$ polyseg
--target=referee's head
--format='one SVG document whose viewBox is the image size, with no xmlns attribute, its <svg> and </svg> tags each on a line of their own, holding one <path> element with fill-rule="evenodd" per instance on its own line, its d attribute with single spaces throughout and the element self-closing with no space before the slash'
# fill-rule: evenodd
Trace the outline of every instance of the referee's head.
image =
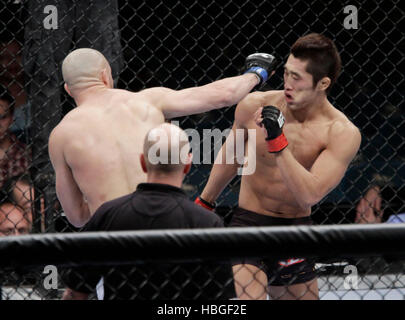
<svg viewBox="0 0 405 320">
<path fill-rule="evenodd" d="M 141 156 L 141 164 L 144 171 L 149 175 L 181 175 L 183 176 L 188 173 L 191 167 L 192 160 L 192 156 L 190 152 L 190 146 L 187 134 L 182 129 L 175 125 L 167 123 L 164 123 L 150 130 L 146 135 L 144 142 L 143 154 Z"/>
</svg>

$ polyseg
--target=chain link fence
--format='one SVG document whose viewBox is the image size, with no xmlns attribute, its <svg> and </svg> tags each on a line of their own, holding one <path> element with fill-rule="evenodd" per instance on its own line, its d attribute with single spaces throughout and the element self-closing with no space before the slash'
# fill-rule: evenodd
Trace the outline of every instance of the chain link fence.
<svg viewBox="0 0 405 320">
<path fill-rule="evenodd" d="M 67 286 L 85 294 L 88 300 L 133 300 L 228 300 L 236 298 L 235 284 L 239 281 L 228 272 L 229 265 L 218 263 L 214 266 L 204 263 L 188 263 L 180 264 L 166 263 L 156 269 L 156 264 L 146 263 L 130 265 L 109 267 L 84 267 L 73 269 L 63 268 L 45 269 L 46 266 L 28 269 L 14 268 L 3 268 L 1 277 L 2 285 L 0 292 L 2 300 L 53 300 L 62 298 Z M 269 299 L 273 300 L 300 299 L 311 293 L 322 300 L 403 300 L 405 296 L 405 278 L 403 271 L 405 266 L 403 261 L 393 261 L 378 257 L 359 259 L 344 259 L 332 262 L 319 262 L 315 264 L 315 269 L 317 289 L 306 288 L 299 292 L 289 288 L 289 284 L 294 282 L 294 277 L 285 281 L 286 286 L 273 286 L 269 288 L 259 282 L 259 277 L 252 273 L 254 284 L 258 284 L 258 289 L 253 292 L 247 286 L 243 299 Z M 277 277 L 282 271 L 280 265 L 278 271 L 274 272 L 272 278 Z M 235 271 L 236 277 L 241 267 Z M 94 275 L 101 276 L 95 280 Z"/>
<path fill-rule="evenodd" d="M 134 91 L 155 86 L 163 86 L 176 89 L 205 84 L 221 78 L 240 74 L 246 56 L 254 52 L 269 52 L 285 62 L 291 46 L 297 38 L 310 32 L 322 33 L 334 40 L 342 58 L 342 72 L 330 95 L 330 102 L 348 116 L 362 133 L 361 149 L 340 185 L 314 208 L 312 216 L 316 224 L 384 223 L 399 221 L 404 210 L 405 161 L 404 132 L 405 123 L 404 108 L 404 12 L 397 1 L 355 1 L 344 4 L 338 1 L 302 1 L 271 3 L 267 1 L 214 1 L 206 3 L 156 0 L 132 2 L 127 1 L 29 0 L 3 1 L 0 10 L 0 82 L 1 86 L 0 107 L 0 187 L 0 233 L 4 235 L 77 231 L 65 218 L 56 197 L 54 185 L 55 177 L 48 158 L 47 143 L 51 129 L 75 106 L 64 90 L 61 74 L 61 61 L 74 48 L 91 47 L 101 51 L 110 62 L 117 87 Z M 394 268 L 395 262 L 383 260 L 372 264 L 353 262 L 363 273 L 377 278 L 367 278 L 370 287 L 392 288 L 396 286 L 403 287 L 402 268 Z M 204 129 L 227 129 L 232 126 L 235 106 L 210 112 L 176 119 L 183 129 L 194 128 L 202 134 Z M 201 193 L 210 173 L 211 165 L 202 163 L 193 167 L 183 186 L 192 199 Z M 237 204 L 240 181 L 238 176 L 225 190 L 218 200 L 217 212 L 229 222 L 231 208 Z M 12 296 L 2 293 L 2 298 L 15 298 L 19 289 L 43 281 L 36 273 L 22 280 L 11 274 L 2 279 L 6 285 L 16 288 Z M 341 273 L 342 265 L 336 266 L 332 263 L 317 266 L 318 273 L 328 273 L 319 287 L 338 288 L 340 282 L 333 277 L 333 272 Z M 282 68 L 280 66 L 264 90 L 283 88 Z M 49 297 L 50 291 L 40 291 L 39 298 Z M 367 298 L 367 288 L 364 294 L 354 291 L 361 298 Z M 391 298 L 389 294 L 381 293 L 381 298 Z M 388 274 L 383 282 L 379 275 Z"/>
</svg>

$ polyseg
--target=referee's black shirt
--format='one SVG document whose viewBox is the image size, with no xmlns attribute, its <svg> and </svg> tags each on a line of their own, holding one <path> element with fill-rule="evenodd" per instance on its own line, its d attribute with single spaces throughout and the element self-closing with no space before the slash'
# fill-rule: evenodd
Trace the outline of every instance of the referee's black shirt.
<svg viewBox="0 0 405 320">
<path fill-rule="evenodd" d="M 222 262 L 214 265 L 195 263 L 158 265 L 150 263 L 126 267 L 116 267 L 114 271 L 108 270 L 98 270 L 82 268 L 68 271 L 63 278 L 67 286 L 75 291 L 90 293 L 95 287 L 102 275 L 104 279 L 104 299 L 225 299 L 235 297 L 232 273 L 230 264 Z M 223 221 L 219 216 L 193 203 L 180 188 L 165 184 L 143 183 L 138 185 L 137 190 L 133 193 L 105 203 L 98 209 L 83 230 L 88 232 L 95 231 L 109 231 L 200 228 L 223 227 Z"/>
<path fill-rule="evenodd" d="M 143 183 L 138 185 L 137 190 L 133 193 L 108 202 L 104 204 L 98 209 L 85 227 L 86 231 L 136 230 L 155 229 L 196 228 L 222 227 L 223 223 L 220 217 L 213 213 L 195 204 L 187 198 L 185 192 L 181 189 L 170 185 L 151 183 Z"/>
</svg>

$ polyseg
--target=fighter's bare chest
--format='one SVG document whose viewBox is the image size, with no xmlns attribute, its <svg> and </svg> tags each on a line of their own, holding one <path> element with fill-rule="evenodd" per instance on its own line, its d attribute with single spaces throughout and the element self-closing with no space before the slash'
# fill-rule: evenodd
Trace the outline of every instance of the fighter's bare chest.
<svg viewBox="0 0 405 320">
<path fill-rule="evenodd" d="M 297 123 L 290 123 L 286 122 L 284 126 L 283 131 L 288 141 L 288 147 L 297 161 L 306 168 L 310 169 L 322 151 L 326 148 L 327 140 L 326 128 L 321 125 L 304 125 Z M 259 161 L 262 159 L 269 165 L 275 164 L 275 160 L 273 155 L 267 152 L 267 145 L 264 134 L 261 130 L 256 130 L 256 150 Z M 255 128 L 252 123 L 251 129 Z"/>
<path fill-rule="evenodd" d="M 317 128 L 316 126 L 310 127 L 305 128 L 300 125 L 292 124 L 287 123 L 284 128 L 284 133 L 289 143 L 289 148 L 292 153 L 297 160 L 305 167 L 310 168 L 317 158 L 322 151 L 326 148 L 327 142 L 327 138 L 323 128 Z"/>
</svg>

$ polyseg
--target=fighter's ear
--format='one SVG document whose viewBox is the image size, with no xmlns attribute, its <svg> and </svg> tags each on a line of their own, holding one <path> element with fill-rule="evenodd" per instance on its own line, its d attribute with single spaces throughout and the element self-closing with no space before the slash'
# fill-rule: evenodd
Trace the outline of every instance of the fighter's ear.
<svg viewBox="0 0 405 320">
<path fill-rule="evenodd" d="M 144 154 L 141 154 L 140 157 L 141 166 L 144 173 L 147 173 L 146 161 L 145 160 Z"/>
<path fill-rule="evenodd" d="M 67 93 L 71 96 L 72 96 L 70 89 L 68 87 L 67 83 L 64 83 L 64 88 Z"/>
<path fill-rule="evenodd" d="M 106 87 L 110 87 L 110 79 L 107 69 L 103 69 L 101 75 L 101 79 L 104 84 Z"/>
<path fill-rule="evenodd" d="M 331 79 L 328 77 L 324 77 L 320 80 L 319 80 L 317 85 L 318 89 L 322 91 L 326 91 L 328 87 L 329 87 L 331 83 Z"/>
</svg>

